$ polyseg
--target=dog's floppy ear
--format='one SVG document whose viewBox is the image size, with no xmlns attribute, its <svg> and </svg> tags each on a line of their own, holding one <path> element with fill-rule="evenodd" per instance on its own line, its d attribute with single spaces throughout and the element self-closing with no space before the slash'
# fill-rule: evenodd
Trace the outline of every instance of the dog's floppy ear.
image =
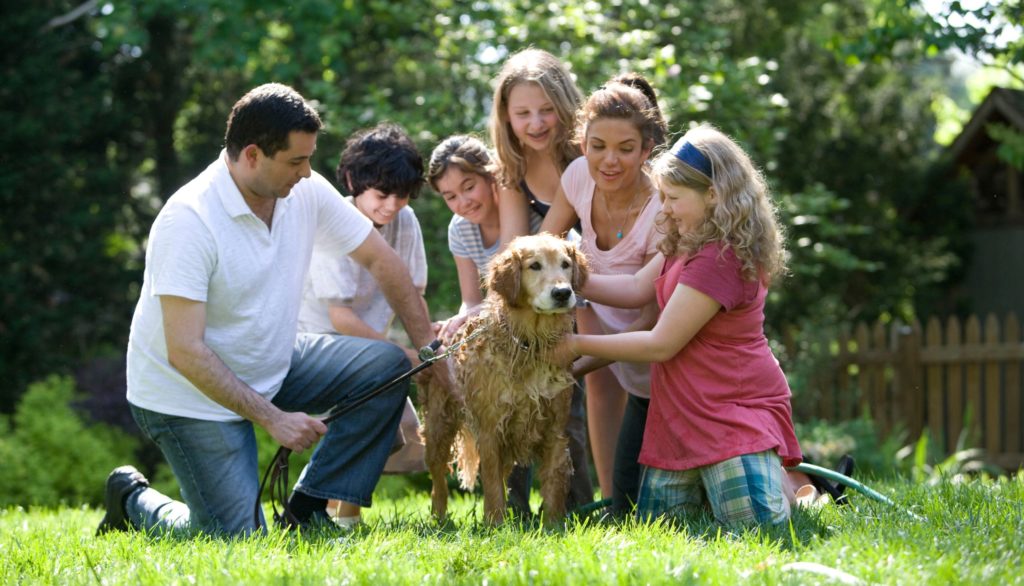
<svg viewBox="0 0 1024 586">
<path fill-rule="evenodd" d="M 572 287 L 575 292 L 579 292 L 585 284 L 589 276 L 589 265 L 585 255 L 581 252 L 576 244 L 565 242 L 566 251 L 572 260 L 573 265 L 572 270 Z"/>
<path fill-rule="evenodd" d="M 520 255 L 518 250 L 507 248 L 506 250 L 493 258 L 488 272 L 487 285 L 488 290 L 494 292 L 502 297 L 509 306 L 516 307 L 519 295 L 521 270 Z"/>
</svg>

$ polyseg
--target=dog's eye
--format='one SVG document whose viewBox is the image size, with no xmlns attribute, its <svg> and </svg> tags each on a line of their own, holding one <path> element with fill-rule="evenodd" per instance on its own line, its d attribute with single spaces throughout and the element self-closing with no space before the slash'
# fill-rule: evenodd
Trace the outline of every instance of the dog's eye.
<svg viewBox="0 0 1024 586">
<path fill-rule="evenodd" d="M 569 261 L 565 260 L 563 260 L 561 266 L 563 269 L 567 269 L 571 266 Z"/>
<path fill-rule="evenodd" d="M 541 267 L 542 269 L 541 263 L 535 261 L 535 262 L 532 263 L 527 267 L 531 270 L 536 270 L 534 271 L 541 270 Z"/>
</svg>

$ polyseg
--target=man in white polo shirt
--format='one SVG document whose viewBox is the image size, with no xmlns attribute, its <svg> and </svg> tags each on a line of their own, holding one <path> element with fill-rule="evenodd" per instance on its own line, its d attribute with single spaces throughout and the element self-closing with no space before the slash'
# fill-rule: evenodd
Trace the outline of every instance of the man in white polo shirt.
<svg viewBox="0 0 1024 586">
<path fill-rule="evenodd" d="M 302 291 L 314 244 L 351 256 L 374 276 L 417 347 L 433 340 L 429 318 L 403 264 L 366 217 L 345 201 L 326 179 L 310 169 L 321 121 L 313 108 L 291 87 L 268 83 L 249 92 L 236 103 L 228 119 L 224 150 L 215 162 L 167 200 L 150 230 L 142 291 L 131 326 L 128 353 L 128 399 L 138 426 L 160 447 L 179 483 L 184 504 L 151 489 L 146 479 L 130 465 L 115 469 L 107 479 L 106 513 L 97 533 L 131 528 L 182 530 L 232 535 L 249 533 L 265 525 L 253 518 L 259 475 L 253 423 L 260 425 L 280 444 L 299 453 L 320 441 L 289 499 L 290 508 L 302 524 L 324 519 L 327 498 L 367 506 L 393 443 L 408 389 L 407 383 L 380 395 L 329 427 L 306 413 L 323 413 L 340 402 L 350 402 L 411 368 L 403 351 L 393 344 L 356 337 L 296 333 Z"/>
</svg>

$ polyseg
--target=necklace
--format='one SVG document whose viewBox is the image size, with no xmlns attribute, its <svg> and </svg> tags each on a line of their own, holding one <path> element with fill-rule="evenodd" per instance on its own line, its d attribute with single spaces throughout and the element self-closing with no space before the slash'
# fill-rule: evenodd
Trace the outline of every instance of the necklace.
<svg viewBox="0 0 1024 586">
<path fill-rule="evenodd" d="M 619 240 L 623 239 L 624 230 L 630 219 L 633 207 L 638 199 L 639 191 L 632 198 L 621 223 L 619 223 L 619 227 L 615 234 L 616 238 Z M 615 223 L 610 211 L 607 201 L 607 194 L 602 193 L 602 200 L 605 211 L 611 225 Z"/>
</svg>

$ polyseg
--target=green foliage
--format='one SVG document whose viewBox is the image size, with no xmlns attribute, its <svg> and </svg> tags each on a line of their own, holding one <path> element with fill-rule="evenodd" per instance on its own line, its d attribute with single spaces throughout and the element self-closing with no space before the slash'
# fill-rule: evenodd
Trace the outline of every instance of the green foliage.
<svg viewBox="0 0 1024 586">
<path fill-rule="evenodd" d="M 0 396 L 0 412 L 10 410 L 27 382 L 110 348 L 123 348 L 139 284 L 145 234 L 160 203 L 218 154 L 230 105 L 248 88 L 267 81 L 286 82 L 319 103 L 326 124 L 314 165 L 329 178 L 347 135 L 385 119 L 404 125 L 425 155 L 447 134 L 484 131 L 494 74 L 505 56 L 530 44 L 550 51 L 567 61 L 585 93 L 621 71 L 635 70 L 650 78 L 675 135 L 697 121 L 710 121 L 737 138 L 765 170 L 790 226 L 793 273 L 772 296 L 767 314 L 772 336 L 788 330 L 797 341 L 832 323 L 888 315 L 905 319 L 943 307 L 945 288 L 959 275 L 968 218 L 964 193 L 935 170 L 933 97 L 949 65 L 927 51 L 965 45 L 1012 58 L 1020 43 L 995 48 L 982 33 L 956 37 L 950 23 L 927 18 L 915 2 L 892 0 L 811 3 L 788 0 L 711 0 L 697 4 L 645 1 L 533 3 L 524 0 L 396 2 L 307 0 L 278 5 L 241 0 L 106 2 L 67 24 L 48 28 L 47 21 L 78 4 L 53 0 L 23 5 L 0 21 L 1 62 L 8 82 L 0 91 L 0 188 L 6 213 L 0 217 L 0 286 L 0 376 L 7 384 Z M 436 317 L 447 316 L 459 305 L 458 285 L 445 237 L 450 214 L 441 199 L 427 192 L 414 205 L 423 227 L 430 272 L 427 298 Z M 1011 24 L 1020 4 L 971 9 L 975 15 L 995 14 Z M 796 351 L 790 360 L 809 359 Z"/>
<path fill-rule="evenodd" d="M 941 448 L 933 443 L 927 429 L 922 433 L 918 440 L 901 448 L 895 455 L 900 471 L 910 476 L 914 482 L 935 486 L 947 481 L 964 482 L 969 476 L 996 477 L 1003 472 L 997 467 L 985 461 L 985 450 L 967 447 L 968 430 L 964 429 L 958 438 L 955 451 L 948 455 L 943 454 Z"/>
<path fill-rule="evenodd" d="M 1024 133 L 1017 131 L 1005 124 L 990 124 L 986 126 L 986 131 L 991 138 L 1001 144 L 997 150 L 997 156 L 1005 162 L 1020 171 L 1024 171 Z"/>
<path fill-rule="evenodd" d="M 1024 60 L 1024 38 L 1021 34 L 1024 17 L 1024 4 L 1017 0 L 993 0 L 968 2 L 944 1 L 936 16 L 928 15 L 924 9 L 925 0 L 872 0 L 869 4 L 873 12 L 872 27 L 869 33 L 854 43 L 847 43 L 844 47 L 850 57 L 856 59 L 887 60 L 891 55 L 908 53 L 930 57 L 949 50 L 956 50 L 976 58 L 990 66 L 1003 68 L 1011 72 Z"/>
<path fill-rule="evenodd" d="M 68 366 L 69 358 L 86 356 L 109 343 L 123 340 L 131 310 L 130 288 L 139 277 L 132 264 L 139 254 L 137 233 L 119 229 L 134 212 L 132 203 L 126 197 L 137 160 L 130 155 L 131 139 L 126 129 L 131 113 L 116 107 L 105 68 L 110 65 L 92 46 L 93 37 L 79 23 L 47 31 L 42 25 L 65 5 L 61 2 L 36 2 L 6 12 L 0 22 L 0 67 L 5 79 L 0 96 L 0 205 L 5 211 L 0 216 L 0 290 L 0 381 L 0 412 L 10 412 L 27 382 Z"/>
<path fill-rule="evenodd" d="M 862 417 L 855 420 L 840 422 L 826 422 L 818 420 L 796 423 L 797 436 L 800 440 L 801 448 L 817 465 L 831 467 L 845 454 L 853 455 L 856 463 L 855 478 L 868 478 L 891 477 L 897 472 L 897 454 L 901 448 L 902 438 L 901 434 L 895 433 L 881 440 L 873 423 L 868 417 Z"/>
<path fill-rule="evenodd" d="M 131 461 L 138 442 L 123 432 L 102 424 L 88 425 L 71 409 L 75 394 L 73 381 L 67 377 L 52 376 L 43 381 L 30 385 L 12 417 L 0 416 L 0 460 L 3 464 L 3 472 L 0 476 L 0 506 L 53 506 L 62 502 L 102 504 L 105 474 L 115 467 Z"/>
</svg>

